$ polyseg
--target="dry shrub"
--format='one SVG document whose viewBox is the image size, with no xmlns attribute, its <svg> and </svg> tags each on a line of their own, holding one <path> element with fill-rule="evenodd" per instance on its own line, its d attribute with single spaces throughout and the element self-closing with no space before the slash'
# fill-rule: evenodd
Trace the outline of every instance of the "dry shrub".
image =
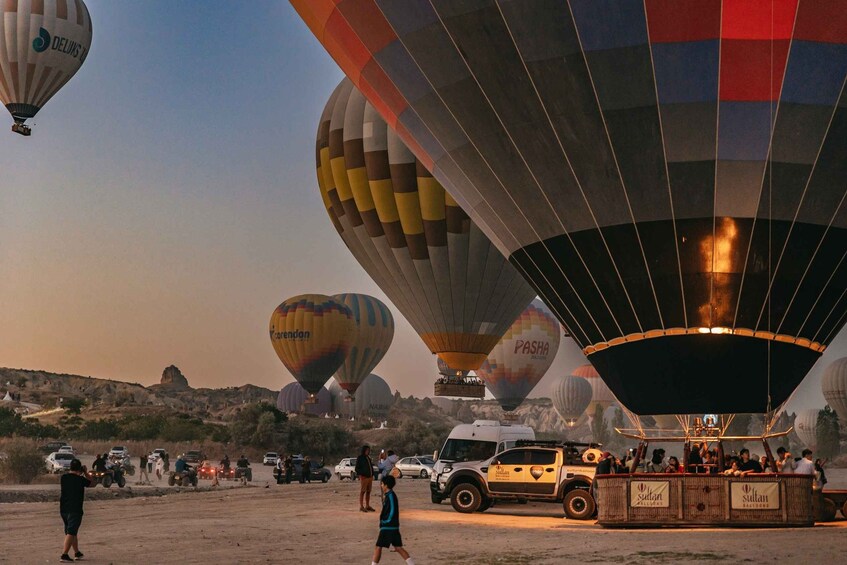
<svg viewBox="0 0 847 565">
<path fill-rule="evenodd" d="M 4 448 L 4 456 L 0 461 L 0 475 L 4 481 L 25 484 L 29 484 L 41 474 L 46 471 L 44 456 L 33 443 L 23 440 L 15 440 L 6 444 Z"/>
</svg>

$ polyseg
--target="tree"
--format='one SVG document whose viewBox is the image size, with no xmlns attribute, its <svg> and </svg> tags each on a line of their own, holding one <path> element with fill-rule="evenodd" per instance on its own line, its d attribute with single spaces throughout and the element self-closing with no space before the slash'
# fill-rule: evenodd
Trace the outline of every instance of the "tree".
<svg viewBox="0 0 847 565">
<path fill-rule="evenodd" d="M 29 484 L 40 474 L 45 472 L 44 456 L 29 442 L 18 440 L 7 445 L 5 449 L 6 455 L 6 459 L 0 459 L 0 475 L 15 482 L 23 484 Z"/>
<path fill-rule="evenodd" d="M 611 427 L 608 431 L 607 447 L 610 449 L 620 447 L 623 443 L 624 436 L 614 431 L 616 429 L 623 429 L 625 426 L 624 415 L 622 410 L 620 407 L 616 407 Z"/>
<path fill-rule="evenodd" d="M 86 404 L 87 402 L 85 398 L 67 398 L 62 401 L 62 406 L 68 413 L 73 414 L 80 414 L 82 409 Z"/>
<path fill-rule="evenodd" d="M 600 444 L 606 444 L 611 438 L 609 429 L 605 421 L 603 407 L 599 404 L 597 404 L 592 418 L 590 427 L 592 435 L 593 441 Z"/>
<path fill-rule="evenodd" d="M 838 455 L 840 450 L 839 439 L 839 427 L 837 415 L 828 405 L 818 415 L 816 435 L 817 443 L 817 456 L 823 458 L 832 459 Z"/>
</svg>

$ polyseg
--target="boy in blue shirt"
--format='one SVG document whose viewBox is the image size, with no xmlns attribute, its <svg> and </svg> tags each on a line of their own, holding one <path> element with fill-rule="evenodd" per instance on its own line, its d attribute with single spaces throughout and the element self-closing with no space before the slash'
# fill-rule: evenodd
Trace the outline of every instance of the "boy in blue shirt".
<svg viewBox="0 0 847 565">
<path fill-rule="evenodd" d="M 383 505 L 380 517 L 380 532 L 376 543 L 372 565 L 378 564 L 381 558 L 382 548 L 393 546 L 398 554 L 405 560 L 407 565 L 414 565 L 414 561 L 403 547 L 401 535 L 399 531 L 399 508 L 397 496 L 392 489 L 396 485 L 396 480 L 392 475 L 388 475 L 382 479 L 381 486 L 383 493 Z"/>
</svg>

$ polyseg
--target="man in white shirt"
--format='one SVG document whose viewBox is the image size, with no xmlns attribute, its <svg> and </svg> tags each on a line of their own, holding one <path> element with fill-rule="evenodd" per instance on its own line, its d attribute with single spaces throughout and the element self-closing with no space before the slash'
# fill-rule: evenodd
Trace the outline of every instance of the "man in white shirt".
<svg viewBox="0 0 847 565">
<path fill-rule="evenodd" d="M 804 449 L 802 452 L 802 457 L 799 461 L 795 463 L 795 467 L 794 471 L 796 474 L 809 475 L 814 476 L 816 472 L 813 460 L 812 459 L 812 450 L 808 449 Z"/>
</svg>

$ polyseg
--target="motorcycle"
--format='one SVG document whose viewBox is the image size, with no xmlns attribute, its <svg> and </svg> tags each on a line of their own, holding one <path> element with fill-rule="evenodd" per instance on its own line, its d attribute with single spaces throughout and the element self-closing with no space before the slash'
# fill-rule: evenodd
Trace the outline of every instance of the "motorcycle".
<svg viewBox="0 0 847 565">
<path fill-rule="evenodd" d="M 244 479 L 248 482 L 252 482 L 252 469 L 248 466 L 245 467 L 236 467 L 234 477 L 237 481 L 237 479 Z"/>
<path fill-rule="evenodd" d="M 180 472 L 174 471 L 169 473 L 168 482 L 168 486 L 188 486 L 190 485 L 196 487 L 198 483 L 198 479 L 197 470 L 192 467 L 187 467 L 184 471 Z"/>
<path fill-rule="evenodd" d="M 95 487 L 99 484 L 108 489 L 113 483 L 122 488 L 126 485 L 126 480 L 124 471 L 121 465 L 117 465 L 104 471 L 99 471 L 93 470 L 88 473 L 88 478 L 92 483 L 92 487 Z"/>
</svg>

